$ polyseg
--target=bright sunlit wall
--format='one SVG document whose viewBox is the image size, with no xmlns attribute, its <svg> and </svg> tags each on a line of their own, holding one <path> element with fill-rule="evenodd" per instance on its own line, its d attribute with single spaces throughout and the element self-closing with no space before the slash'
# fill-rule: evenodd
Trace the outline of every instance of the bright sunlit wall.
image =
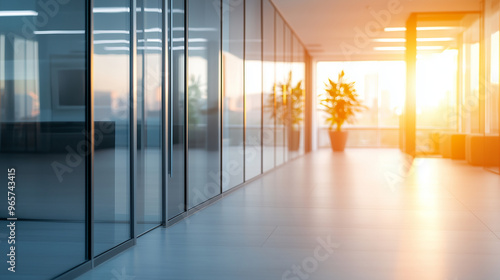
<svg viewBox="0 0 500 280">
<path fill-rule="evenodd" d="M 399 144 L 399 120 L 404 102 L 406 65 L 404 61 L 357 61 L 353 62 L 318 62 L 316 68 L 317 77 L 316 81 L 317 97 L 317 118 L 318 148 L 330 147 L 328 135 L 328 127 L 325 123 L 325 114 L 320 110 L 319 101 L 325 92 L 325 84 L 329 78 L 336 81 L 340 72 L 344 70 L 348 81 L 355 82 L 355 89 L 368 109 L 357 114 L 353 124 L 347 124 L 344 129 L 349 130 L 348 147 L 386 147 L 397 148 Z"/>
</svg>

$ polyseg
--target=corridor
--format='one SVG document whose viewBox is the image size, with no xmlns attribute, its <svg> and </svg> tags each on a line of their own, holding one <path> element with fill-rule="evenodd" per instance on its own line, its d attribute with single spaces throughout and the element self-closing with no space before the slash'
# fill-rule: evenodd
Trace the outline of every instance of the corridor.
<svg viewBox="0 0 500 280">
<path fill-rule="evenodd" d="M 436 158 L 418 158 L 412 163 L 396 149 L 350 149 L 343 153 L 333 153 L 326 149 L 310 153 L 261 176 L 204 209 L 168 228 L 159 228 L 139 238 L 137 245 L 83 275 L 79 279 L 147 280 L 152 279 L 197 280 L 277 280 L 281 279 L 362 280 L 414 279 L 423 280 L 467 280 L 498 279 L 500 269 L 500 177 L 479 167 L 472 167 L 464 161 Z"/>
</svg>

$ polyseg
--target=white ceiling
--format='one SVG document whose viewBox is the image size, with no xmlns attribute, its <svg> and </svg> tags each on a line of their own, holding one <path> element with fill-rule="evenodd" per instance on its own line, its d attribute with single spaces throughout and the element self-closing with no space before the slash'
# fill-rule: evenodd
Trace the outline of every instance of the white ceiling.
<svg viewBox="0 0 500 280">
<path fill-rule="evenodd" d="M 379 38 L 404 38 L 404 32 L 385 32 L 383 27 L 404 27 L 410 14 L 414 12 L 442 12 L 481 11 L 481 0 L 475 0 L 272 0 L 280 12 L 305 45 L 311 55 L 318 60 L 370 60 L 403 59 L 404 51 L 386 51 L 374 50 L 374 47 L 404 46 L 404 42 L 395 43 L 377 42 L 372 39 Z M 387 21 L 379 25 L 374 14 L 381 12 L 386 15 L 390 15 Z M 369 38 L 368 45 L 361 41 L 356 44 L 355 37 L 362 32 Z M 394 5 L 395 9 L 389 9 L 388 5 Z M 364 31 L 368 27 L 369 32 Z"/>
</svg>

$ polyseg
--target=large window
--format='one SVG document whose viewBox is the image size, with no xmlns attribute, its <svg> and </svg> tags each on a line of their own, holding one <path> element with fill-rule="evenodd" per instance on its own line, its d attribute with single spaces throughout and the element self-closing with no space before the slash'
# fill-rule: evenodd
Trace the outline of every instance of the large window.
<svg viewBox="0 0 500 280">
<path fill-rule="evenodd" d="M 398 147 L 399 123 L 399 117 L 402 111 L 405 89 L 405 63 L 401 61 L 361 61 L 357 62 L 317 62 L 317 87 L 318 101 L 325 92 L 325 84 L 329 79 L 336 80 L 343 69 L 349 82 L 355 82 L 355 88 L 367 109 L 357 114 L 353 123 L 346 126 L 350 135 L 346 146 L 355 147 Z M 318 111 L 318 147 L 329 147 L 328 128 L 325 124 L 325 115 L 322 111 Z"/>
</svg>

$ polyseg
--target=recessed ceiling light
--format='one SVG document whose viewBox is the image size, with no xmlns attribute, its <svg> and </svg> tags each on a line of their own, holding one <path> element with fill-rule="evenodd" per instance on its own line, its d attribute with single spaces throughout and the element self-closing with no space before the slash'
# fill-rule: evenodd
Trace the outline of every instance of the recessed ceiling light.
<svg viewBox="0 0 500 280">
<path fill-rule="evenodd" d="M 419 46 L 418 45 L 417 50 L 442 50 L 446 48 L 442 46 L 441 46 Z"/>
<path fill-rule="evenodd" d="M 417 41 L 420 42 L 447 42 L 454 41 L 455 39 L 451 37 L 443 37 L 439 38 L 417 38 Z"/>
<path fill-rule="evenodd" d="M 406 42 L 406 39 L 402 38 L 376 38 L 378 39 L 374 39 L 373 41 L 378 42 L 388 42 L 392 43 L 401 42 Z"/>
<path fill-rule="evenodd" d="M 443 26 L 437 26 L 433 27 L 417 27 L 417 30 L 419 31 L 423 31 L 442 30 L 451 30 L 456 28 L 457 27 Z M 386 32 L 397 32 L 406 31 L 406 27 L 387 27 L 383 29 Z"/>
<path fill-rule="evenodd" d="M 94 8 L 93 9 L 93 13 L 97 14 L 98 13 L 129 13 L 130 11 L 131 10 L 127 7 L 96 7 Z"/>
<path fill-rule="evenodd" d="M 21 16 L 37 16 L 38 14 L 38 12 L 31 10 L 14 10 L 12 11 L 0 11 L 0 17 L 4 17 Z"/>
<path fill-rule="evenodd" d="M 374 47 L 374 50 L 379 51 L 405 51 L 406 49 L 405 47 L 395 46 L 393 47 Z"/>
<path fill-rule="evenodd" d="M 391 46 L 389 47 L 374 47 L 374 50 L 379 51 L 406 51 L 406 47 L 400 46 Z M 442 50 L 446 47 L 440 46 L 419 46 L 418 45 L 417 50 Z"/>
<path fill-rule="evenodd" d="M 449 27 L 443 26 L 439 26 L 435 27 L 417 27 L 417 30 L 420 31 L 438 30 L 452 30 L 457 28 L 458 27 L 453 27 L 447 26 Z"/>
<path fill-rule="evenodd" d="M 41 30 L 37 31 L 34 31 L 34 34 L 37 35 L 57 35 L 61 34 L 66 35 L 81 34 L 85 34 L 85 30 Z"/>
<path fill-rule="evenodd" d="M 445 42 L 454 41 L 454 38 L 448 37 L 443 37 L 439 38 L 417 38 L 417 41 L 420 42 Z M 404 38 L 378 38 L 373 40 L 373 41 L 378 42 L 400 43 L 402 43 L 406 42 L 406 39 Z"/>
<path fill-rule="evenodd" d="M 406 31 L 406 28 L 404 27 L 388 27 L 384 28 L 384 31 L 387 32 L 393 32 Z"/>
</svg>

